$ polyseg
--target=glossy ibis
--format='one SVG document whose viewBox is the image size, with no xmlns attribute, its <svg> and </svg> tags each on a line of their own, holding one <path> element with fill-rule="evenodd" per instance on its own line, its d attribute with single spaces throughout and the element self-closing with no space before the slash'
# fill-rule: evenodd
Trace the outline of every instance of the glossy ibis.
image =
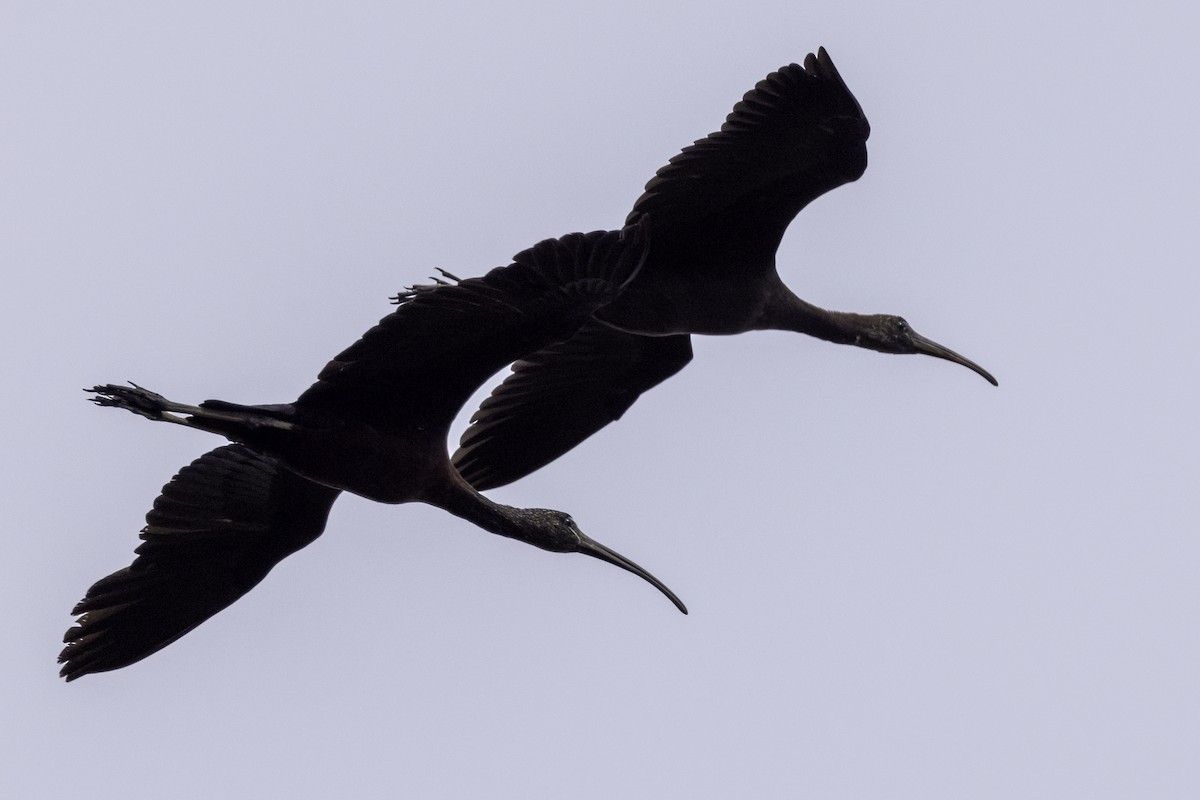
<svg viewBox="0 0 1200 800">
<path fill-rule="evenodd" d="M 538 244 L 483 277 L 417 288 L 401 298 L 401 306 L 323 368 L 316 383 L 291 404 L 248 406 L 213 400 L 192 406 L 175 403 L 135 385 L 94 387 L 95 402 L 222 435 L 235 442 L 210 452 L 179 472 L 153 504 L 133 564 L 95 583 L 72 613 L 82 615 L 64 637 L 61 673 L 67 680 L 132 664 L 170 643 L 248 592 L 282 559 L 313 541 L 323 531 L 330 508 L 342 490 L 384 503 L 422 502 L 438 506 L 489 531 L 552 551 L 584 553 L 635 573 L 659 589 L 685 614 L 685 607 L 666 586 L 636 564 L 583 534 L 569 515 L 553 510 L 513 508 L 480 496 L 452 467 L 445 445 L 449 426 L 462 405 L 486 378 L 525 353 L 572 334 L 596 309 L 614 298 L 642 264 L 646 248 L 639 226 L 620 233 L 575 234 Z"/>
<path fill-rule="evenodd" d="M 829 190 L 861 177 L 867 164 L 868 121 L 823 48 L 817 53 L 768 75 L 735 106 L 720 130 L 682 150 L 648 182 L 627 220 L 631 224 L 649 216 L 652 245 L 644 267 L 619 298 L 601 309 L 574 337 L 522 358 L 476 413 L 452 460 L 463 475 L 479 490 L 507 484 L 547 464 L 620 416 L 646 391 L 680 370 L 693 358 L 689 334 L 731 334 L 764 329 L 787 330 L 888 353 L 920 353 L 962 364 L 996 385 L 995 379 L 977 364 L 913 331 L 902 317 L 887 315 L 866 315 L 825 310 L 800 299 L 783 283 L 776 270 L 775 255 L 788 224 L 809 203 Z"/>
</svg>

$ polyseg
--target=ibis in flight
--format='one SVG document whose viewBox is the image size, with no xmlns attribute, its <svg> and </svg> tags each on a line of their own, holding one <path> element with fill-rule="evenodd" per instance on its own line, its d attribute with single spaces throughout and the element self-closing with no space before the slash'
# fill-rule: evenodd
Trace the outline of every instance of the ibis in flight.
<svg viewBox="0 0 1200 800">
<path fill-rule="evenodd" d="M 166 646 L 244 595 L 284 558 L 315 540 L 323 531 L 332 504 L 343 490 L 383 503 L 423 502 L 442 508 L 486 530 L 555 552 L 583 553 L 635 573 L 660 590 L 685 614 L 687 609 L 665 585 L 636 564 L 584 534 L 570 516 L 560 511 L 509 507 L 482 497 L 451 465 L 446 445 L 449 427 L 461 407 L 488 377 L 523 355 L 567 337 L 621 291 L 645 261 L 645 237 L 639 225 L 622 232 L 597 232 L 544 241 L 483 276 L 410 291 L 397 309 L 324 367 L 315 383 L 292 404 L 242 405 L 212 399 L 195 406 L 175 403 L 135 385 L 94 387 L 96 403 L 217 434 L 232 440 L 180 470 L 155 501 L 133 563 L 94 584 L 72 612 L 80 617 L 64 638 L 61 675 L 67 679 L 124 667 Z"/>
<path fill-rule="evenodd" d="M 800 299 L 783 283 L 776 269 L 776 251 L 791 220 L 815 198 L 864 174 L 869 123 L 824 48 L 767 76 L 737 103 L 718 131 L 682 150 L 650 180 L 628 216 L 627 225 L 647 219 L 652 247 L 643 268 L 615 301 L 604 306 L 571 338 L 523 357 L 475 413 L 452 460 L 462 475 L 480 490 L 507 484 L 546 465 L 625 413 L 641 394 L 681 370 L 693 357 L 690 334 L 732 334 L 765 329 L 795 331 L 836 343 L 899 354 L 925 354 L 966 366 L 994 385 L 997 381 L 979 365 L 914 331 L 902 317 L 829 311 Z"/>
</svg>

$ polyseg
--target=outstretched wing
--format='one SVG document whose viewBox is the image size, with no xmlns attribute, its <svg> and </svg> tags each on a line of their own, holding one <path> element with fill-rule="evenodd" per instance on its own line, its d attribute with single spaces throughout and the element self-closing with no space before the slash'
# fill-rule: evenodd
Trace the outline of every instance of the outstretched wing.
<svg viewBox="0 0 1200 800">
<path fill-rule="evenodd" d="M 416 288 L 401 298 L 399 308 L 324 367 L 317 382 L 296 401 L 298 409 L 349 414 L 385 430 L 396 424 L 446 430 L 464 403 L 487 378 L 517 359 L 573 335 L 595 310 L 614 299 L 642 265 L 646 244 L 642 225 L 619 232 L 593 232 L 544 241 L 514 257 L 513 264 L 492 270 L 482 277 Z"/>
<path fill-rule="evenodd" d="M 454 466 L 479 491 L 511 483 L 561 456 L 609 423 L 620 418 L 643 393 L 680 370 L 693 358 L 689 335 L 650 337 L 626 333 L 592 320 L 572 338 L 515 362 L 511 373 L 476 410 L 453 458 Z"/>
<path fill-rule="evenodd" d="M 804 65 L 791 64 L 771 73 L 737 103 L 720 130 L 684 149 L 651 178 L 627 219 L 630 224 L 650 213 L 656 246 L 688 235 L 691 230 L 709 230 L 713 224 L 755 238 L 755 245 L 774 251 L 789 223 L 805 205 L 829 190 L 860 177 L 866 166 L 866 143 L 870 124 L 823 48 L 805 58 Z M 658 258 L 648 268 L 656 268 Z"/>
<path fill-rule="evenodd" d="M 59 657 L 61 675 L 70 681 L 90 673 L 125 667 L 165 647 L 241 597 L 261 581 L 279 561 L 314 541 L 323 532 L 330 509 L 339 492 L 301 478 L 279 465 L 278 461 L 236 444 L 217 448 L 180 470 L 153 503 L 134 563 L 96 582 L 71 612 L 81 616 L 63 638 L 66 645 Z"/>
</svg>

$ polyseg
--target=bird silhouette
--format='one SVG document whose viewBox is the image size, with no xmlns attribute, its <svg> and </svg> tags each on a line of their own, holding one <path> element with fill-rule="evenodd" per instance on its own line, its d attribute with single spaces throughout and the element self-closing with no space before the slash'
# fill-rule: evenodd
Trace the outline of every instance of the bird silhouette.
<svg viewBox="0 0 1200 800">
<path fill-rule="evenodd" d="M 867 315 L 826 310 L 800 299 L 783 283 L 776 269 L 776 252 L 789 223 L 806 205 L 827 191 L 861 177 L 867 164 L 868 121 L 823 48 L 817 54 L 770 74 L 736 104 L 720 130 L 684 149 L 651 179 L 626 220 L 629 225 L 648 218 L 653 243 L 643 268 L 617 300 L 603 307 L 571 338 L 524 357 L 474 414 L 452 460 L 463 476 L 480 490 L 507 484 L 549 463 L 625 413 L 641 394 L 678 372 L 693 358 L 690 334 L 731 334 L 764 329 L 795 331 L 829 341 L 890 353 L 929 355 L 969 367 L 995 386 L 996 380 L 979 365 L 915 332 L 901 316 Z"/>
<path fill-rule="evenodd" d="M 95 386 L 97 404 L 124 408 L 153 420 L 171 422 L 221 435 L 235 442 L 215 449 L 181 470 L 154 500 L 134 563 L 95 583 L 71 613 L 81 616 L 64 637 L 61 675 L 68 680 L 129 665 L 164 647 L 238 599 L 262 580 L 275 564 L 313 541 L 323 532 L 330 508 L 342 490 L 384 503 L 422 502 L 438 506 L 491 532 L 556 552 L 580 552 L 626 569 L 654 585 L 685 614 L 687 609 L 664 584 L 633 562 L 585 535 L 568 514 L 554 510 L 513 508 L 480 496 L 451 465 L 446 446 L 447 431 L 460 408 L 483 380 L 525 353 L 572 334 L 594 311 L 617 296 L 643 263 L 646 243 L 640 225 L 621 232 L 574 234 L 540 243 L 478 279 L 450 279 L 435 287 L 416 287 L 401 298 L 401 306 L 323 368 L 316 383 L 291 404 L 246 406 L 212 399 L 195 406 L 177 403 L 137 386 Z"/>
</svg>

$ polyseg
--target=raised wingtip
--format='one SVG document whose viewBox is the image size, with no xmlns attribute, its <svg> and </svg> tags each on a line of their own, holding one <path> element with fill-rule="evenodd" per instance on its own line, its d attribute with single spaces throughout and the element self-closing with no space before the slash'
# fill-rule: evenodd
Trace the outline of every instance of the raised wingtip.
<svg viewBox="0 0 1200 800">
<path fill-rule="evenodd" d="M 836 78 L 840 79 L 840 75 L 828 53 L 824 47 L 819 47 L 814 61 L 816 73 L 823 77 Z"/>
<path fill-rule="evenodd" d="M 810 75 L 825 78 L 841 78 L 827 51 L 824 47 L 818 47 L 816 54 L 810 53 L 805 57 L 804 64 L 804 68 Z"/>
</svg>

